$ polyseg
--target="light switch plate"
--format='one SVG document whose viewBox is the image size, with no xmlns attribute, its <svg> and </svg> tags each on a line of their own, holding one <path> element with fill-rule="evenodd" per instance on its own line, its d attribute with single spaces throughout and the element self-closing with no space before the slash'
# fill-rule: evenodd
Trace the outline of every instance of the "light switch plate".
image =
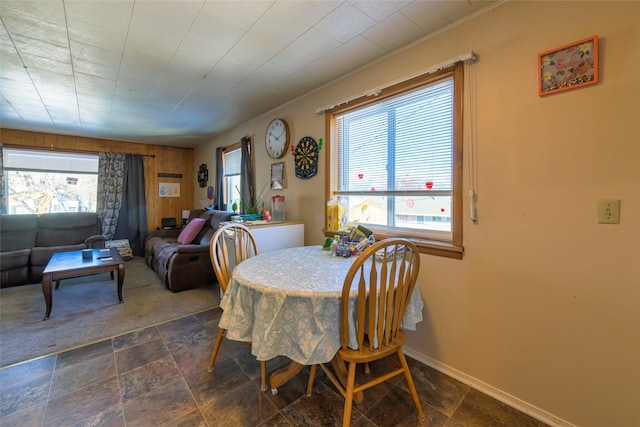
<svg viewBox="0 0 640 427">
<path fill-rule="evenodd" d="M 603 224 L 620 224 L 620 199 L 602 199 L 598 201 L 598 223 Z"/>
</svg>

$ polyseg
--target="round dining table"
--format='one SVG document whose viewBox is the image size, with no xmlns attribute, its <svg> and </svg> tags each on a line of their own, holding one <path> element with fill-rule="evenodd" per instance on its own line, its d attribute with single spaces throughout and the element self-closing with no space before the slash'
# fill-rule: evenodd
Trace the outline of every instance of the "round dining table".
<svg viewBox="0 0 640 427">
<path fill-rule="evenodd" d="M 334 256 L 320 246 L 303 246 L 267 252 L 245 260 L 234 268 L 231 280 L 221 301 L 222 314 L 219 324 L 220 328 L 226 329 L 226 338 L 239 341 L 251 342 L 252 354 L 259 360 L 269 360 L 282 355 L 294 361 L 296 367 L 331 362 L 340 347 L 340 319 L 339 310 L 344 280 L 355 258 Z M 403 318 L 402 328 L 415 331 L 416 324 L 423 320 L 422 311 L 424 304 L 416 285 Z M 271 378 L 272 391 L 294 374 L 295 369 L 291 369 L 288 373 L 279 379 Z"/>
</svg>

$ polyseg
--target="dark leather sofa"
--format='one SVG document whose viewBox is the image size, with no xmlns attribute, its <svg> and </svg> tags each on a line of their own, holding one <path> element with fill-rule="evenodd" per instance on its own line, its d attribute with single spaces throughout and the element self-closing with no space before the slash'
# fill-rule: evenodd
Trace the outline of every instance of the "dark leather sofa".
<svg viewBox="0 0 640 427">
<path fill-rule="evenodd" d="M 102 227 L 101 217 L 97 213 L 81 212 L 65 213 L 0 215 L 0 287 L 6 287 L 41 282 L 43 272 L 52 255 L 57 252 L 81 250 L 91 248 L 104 248 L 105 238 L 101 235 Z"/>
<path fill-rule="evenodd" d="M 204 226 L 190 244 L 181 244 L 177 241 L 182 229 L 159 230 L 149 233 L 145 240 L 145 261 L 158 275 L 166 287 L 173 292 L 191 289 L 204 283 L 212 283 L 216 280 L 210 260 L 209 249 L 210 241 L 221 222 L 230 221 L 232 213 L 225 211 L 198 209 L 191 212 L 189 222 L 195 218 L 201 218 L 205 220 Z"/>
</svg>

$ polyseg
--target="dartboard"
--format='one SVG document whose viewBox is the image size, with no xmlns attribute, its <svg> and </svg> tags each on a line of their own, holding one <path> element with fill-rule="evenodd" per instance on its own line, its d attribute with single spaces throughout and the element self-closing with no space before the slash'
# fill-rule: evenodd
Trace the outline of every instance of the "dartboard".
<svg viewBox="0 0 640 427">
<path fill-rule="evenodd" d="M 300 178 L 305 179 L 311 178 L 317 174 L 319 151 L 318 145 L 312 137 L 304 136 L 297 144 L 294 155 L 295 161 L 295 175 Z"/>
</svg>

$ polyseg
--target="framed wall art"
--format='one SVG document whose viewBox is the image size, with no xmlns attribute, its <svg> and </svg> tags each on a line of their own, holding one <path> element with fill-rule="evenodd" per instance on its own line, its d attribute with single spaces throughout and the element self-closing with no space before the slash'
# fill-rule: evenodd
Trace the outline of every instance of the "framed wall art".
<svg viewBox="0 0 640 427">
<path fill-rule="evenodd" d="M 598 82 L 598 36 L 593 36 L 538 54 L 538 91 L 539 97 L 559 92 L 594 84 Z"/>
<path fill-rule="evenodd" d="M 282 189 L 286 188 L 286 184 L 284 172 L 284 162 L 278 162 L 280 163 L 275 163 L 271 165 L 271 189 Z"/>
<path fill-rule="evenodd" d="M 167 183 L 159 182 L 159 197 L 180 197 L 180 183 Z"/>
</svg>

